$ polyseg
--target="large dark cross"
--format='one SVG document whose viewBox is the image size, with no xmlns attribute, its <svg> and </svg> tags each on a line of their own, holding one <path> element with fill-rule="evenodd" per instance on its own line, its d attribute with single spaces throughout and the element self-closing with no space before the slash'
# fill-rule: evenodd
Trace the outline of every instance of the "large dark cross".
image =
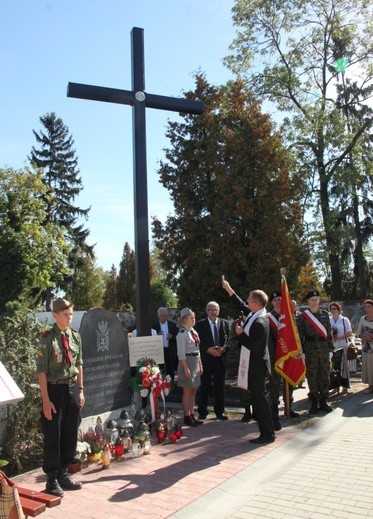
<svg viewBox="0 0 373 519">
<path fill-rule="evenodd" d="M 150 335 L 151 331 L 150 314 L 150 283 L 149 260 L 148 213 L 146 142 L 146 124 L 145 111 L 146 107 L 183 113 L 198 114 L 202 113 L 204 107 L 202 102 L 189 100 L 185 98 L 175 98 L 151 94 L 145 92 L 144 39 L 144 29 L 134 27 L 131 32 L 132 66 L 132 91 L 73 83 L 68 83 L 67 96 L 76 98 L 131 105 L 133 110 L 134 196 L 135 244 L 136 315 L 136 323 L 138 336 Z"/>
</svg>

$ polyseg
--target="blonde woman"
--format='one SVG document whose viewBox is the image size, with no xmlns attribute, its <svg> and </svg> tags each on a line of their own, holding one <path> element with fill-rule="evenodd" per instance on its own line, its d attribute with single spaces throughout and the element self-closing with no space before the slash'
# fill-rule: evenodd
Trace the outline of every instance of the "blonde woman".
<svg viewBox="0 0 373 519">
<path fill-rule="evenodd" d="M 178 368 L 178 386 L 183 388 L 182 405 L 184 416 L 184 425 L 197 426 L 204 422 L 195 419 L 194 412 L 196 394 L 201 382 L 201 375 L 203 371 L 199 348 L 200 341 L 198 334 L 194 329 L 195 319 L 195 315 L 193 311 L 188 308 L 183 308 L 180 313 L 181 323 L 181 328 L 176 338 L 177 344 L 177 352 L 179 361 Z"/>
</svg>

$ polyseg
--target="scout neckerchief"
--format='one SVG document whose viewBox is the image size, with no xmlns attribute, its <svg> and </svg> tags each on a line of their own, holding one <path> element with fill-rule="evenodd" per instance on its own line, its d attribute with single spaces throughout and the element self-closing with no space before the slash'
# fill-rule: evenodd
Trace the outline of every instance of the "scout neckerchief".
<svg viewBox="0 0 373 519">
<path fill-rule="evenodd" d="M 244 332 L 249 336 L 249 334 L 251 326 L 257 318 L 261 317 L 266 315 L 266 310 L 264 309 L 262 309 L 254 313 L 250 316 L 248 322 L 245 324 L 244 328 Z"/>
<path fill-rule="evenodd" d="M 278 327 L 279 323 L 275 316 L 271 313 L 268 313 L 267 316 L 269 320 L 269 323 L 273 330 L 277 332 L 278 331 Z"/>
<path fill-rule="evenodd" d="M 190 331 L 192 337 L 195 343 L 196 348 L 199 349 L 199 343 L 200 341 L 198 333 L 192 328 Z"/>
<path fill-rule="evenodd" d="M 65 333 L 66 332 L 61 332 L 61 341 L 63 346 L 64 356 L 64 360 L 65 364 L 69 367 L 71 367 L 72 362 L 72 358 L 69 346 L 68 339 Z"/>
<path fill-rule="evenodd" d="M 313 327 L 321 336 L 326 342 L 327 338 L 327 332 L 325 328 L 309 309 L 306 310 L 302 312 L 302 314 Z"/>
</svg>

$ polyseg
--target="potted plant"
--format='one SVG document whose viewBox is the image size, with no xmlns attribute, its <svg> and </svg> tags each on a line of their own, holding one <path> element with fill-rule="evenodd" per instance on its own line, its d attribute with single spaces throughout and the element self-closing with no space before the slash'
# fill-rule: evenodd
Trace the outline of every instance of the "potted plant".
<svg viewBox="0 0 373 519">
<path fill-rule="evenodd" d="M 87 455 L 89 461 L 93 462 L 101 460 L 101 455 L 103 448 L 105 444 L 105 440 L 103 436 L 99 431 L 96 431 L 91 427 L 83 434 L 82 441 L 87 443 L 89 445 L 90 451 Z"/>
<path fill-rule="evenodd" d="M 68 473 L 75 473 L 81 471 L 83 464 L 87 459 L 88 454 L 91 452 L 90 446 L 87 442 L 78 440 L 77 444 L 76 453 L 73 461 L 69 464 L 68 469 Z"/>
</svg>

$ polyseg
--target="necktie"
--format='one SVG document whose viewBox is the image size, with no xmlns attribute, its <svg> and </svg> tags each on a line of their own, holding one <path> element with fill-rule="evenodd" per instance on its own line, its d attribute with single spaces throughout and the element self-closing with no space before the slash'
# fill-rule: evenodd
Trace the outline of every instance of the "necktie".
<svg viewBox="0 0 373 519">
<path fill-rule="evenodd" d="M 213 322 L 213 332 L 214 344 L 215 346 L 219 346 L 220 344 L 218 331 L 217 327 L 216 322 Z"/>
<path fill-rule="evenodd" d="M 70 351 L 67 337 L 63 332 L 61 335 L 61 339 L 64 351 L 64 361 L 67 366 L 70 367 L 72 362 L 71 352 Z"/>
</svg>

